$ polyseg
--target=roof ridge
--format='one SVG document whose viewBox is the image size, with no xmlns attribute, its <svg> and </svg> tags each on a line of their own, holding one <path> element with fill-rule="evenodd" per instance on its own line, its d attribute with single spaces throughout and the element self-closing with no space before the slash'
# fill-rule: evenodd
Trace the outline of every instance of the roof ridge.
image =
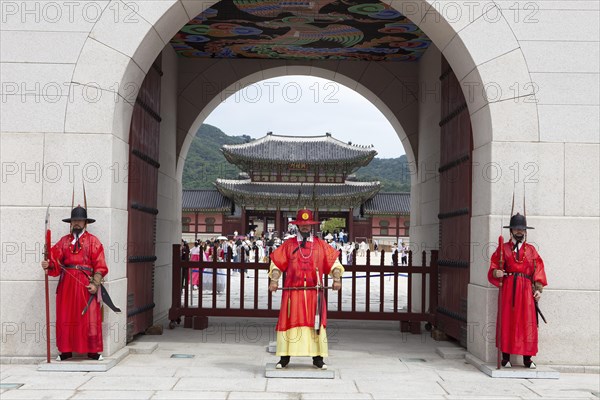
<svg viewBox="0 0 600 400">
<path fill-rule="evenodd" d="M 287 141 L 288 142 L 306 142 L 306 139 L 314 139 L 310 142 L 323 142 L 327 141 L 349 149 L 367 152 L 376 151 L 373 145 L 363 145 L 353 144 L 350 142 L 347 143 L 335 138 L 330 134 L 316 136 L 290 135 L 282 135 L 269 134 L 246 143 L 234 144 L 228 144 L 222 145 L 222 149 L 228 149 L 226 150 L 247 148 L 262 144 L 262 143 L 270 141 L 278 141 L 275 139 L 282 139 L 281 142 Z"/>
<path fill-rule="evenodd" d="M 311 187 L 312 186 L 338 186 L 346 184 L 349 186 L 370 186 L 379 185 L 382 183 L 379 181 L 346 181 L 342 183 L 301 182 L 254 182 L 249 179 L 227 179 L 217 178 L 216 182 L 223 183 L 229 183 L 234 184 L 238 183 L 242 184 L 246 184 L 250 183 L 259 186 L 261 185 L 266 186 L 274 186 L 278 185 Z"/>
</svg>

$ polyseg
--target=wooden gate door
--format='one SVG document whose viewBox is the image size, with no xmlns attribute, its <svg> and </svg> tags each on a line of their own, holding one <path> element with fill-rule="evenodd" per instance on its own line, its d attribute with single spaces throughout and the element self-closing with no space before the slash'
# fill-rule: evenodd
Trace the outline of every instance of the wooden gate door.
<svg viewBox="0 0 600 400">
<path fill-rule="evenodd" d="M 143 332 L 153 323 L 153 313 L 154 303 L 153 298 L 156 226 L 157 204 L 157 188 L 159 164 L 160 109 L 161 75 L 159 57 L 149 71 L 141 87 L 135 104 L 130 128 L 128 178 L 128 235 L 127 258 L 127 333 L 128 341 L 132 340 L 133 335 Z"/>
<path fill-rule="evenodd" d="M 439 171 L 440 175 L 440 212 L 439 216 L 440 238 L 438 297 L 438 306 L 436 312 L 436 327 L 447 335 L 456 339 L 465 347 L 467 343 L 467 288 L 469 281 L 470 253 L 470 229 L 472 174 L 472 133 L 469 112 L 458 80 L 445 59 L 442 58 L 441 91 L 441 150 Z"/>
</svg>

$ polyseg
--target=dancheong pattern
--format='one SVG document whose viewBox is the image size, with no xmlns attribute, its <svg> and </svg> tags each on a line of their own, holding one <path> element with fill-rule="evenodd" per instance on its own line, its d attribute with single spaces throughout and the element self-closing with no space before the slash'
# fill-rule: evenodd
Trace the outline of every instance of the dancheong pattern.
<svg viewBox="0 0 600 400">
<path fill-rule="evenodd" d="M 399 12 L 380 2 L 367 3 L 355 1 L 290 1 L 260 0 L 238 1 L 220 1 L 190 21 L 171 39 L 171 44 L 179 55 L 185 57 L 241 58 L 321 60 L 413 61 L 417 61 L 431 43 L 430 39 L 414 24 Z"/>
</svg>

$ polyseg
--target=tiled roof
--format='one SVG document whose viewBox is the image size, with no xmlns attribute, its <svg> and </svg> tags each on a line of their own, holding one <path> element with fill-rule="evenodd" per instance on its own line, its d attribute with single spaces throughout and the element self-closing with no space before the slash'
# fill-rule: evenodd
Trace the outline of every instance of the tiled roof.
<svg viewBox="0 0 600 400">
<path fill-rule="evenodd" d="M 380 185 L 379 181 L 373 182 L 347 182 L 343 184 L 316 184 L 286 183 L 269 183 L 251 182 L 251 180 L 235 180 L 217 179 L 215 184 L 220 192 L 226 195 L 233 194 L 248 195 L 260 197 L 273 197 L 291 199 L 293 200 L 298 198 L 299 194 L 301 199 L 311 199 L 314 197 L 320 200 L 324 197 L 330 198 L 335 197 L 339 198 L 371 196 L 379 191 Z"/>
<path fill-rule="evenodd" d="M 364 203 L 364 213 L 368 215 L 379 214 L 389 214 L 410 215 L 410 193 L 378 193 L 372 198 L 368 200 Z"/>
<path fill-rule="evenodd" d="M 183 190 L 182 199 L 182 210 L 194 210 L 217 211 L 230 211 L 232 206 L 231 200 L 224 196 L 216 190 Z"/>
<path fill-rule="evenodd" d="M 269 134 L 263 137 L 243 144 L 221 146 L 225 156 L 230 162 L 234 163 L 236 159 L 247 160 L 260 160 L 283 163 L 296 162 L 317 163 L 330 162 L 343 162 L 347 163 L 360 161 L 362 166 L 368 164 L 377 153 L 372 146 L 363 146 L 348 144 L 334 138 L 329 134 L 322 136 L 285 136 Z"/>
</svg>

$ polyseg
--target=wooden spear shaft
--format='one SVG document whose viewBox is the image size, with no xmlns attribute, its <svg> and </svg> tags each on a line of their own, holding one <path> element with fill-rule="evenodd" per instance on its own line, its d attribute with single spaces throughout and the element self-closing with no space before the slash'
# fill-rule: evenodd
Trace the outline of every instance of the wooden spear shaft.
<svg viewBox="0 0 600 400">
<path fill-rule="evenodd" d="M 497 352 L 497 369 L 501 369 L 502 350 L 501 352 L 502 334 L 502 293 L 503 279 L 504 278 L 500 277 L 498 297 L 498 305 L 497 328 L 497 333 L 496 337 L 497 343 L 496 342 Z M 499 240 L 500 257 L 499 262 L 500 269 L 504 274 L 503 244 L 504 244 L 502 235 L 500 235 Z"/>
</svg>

